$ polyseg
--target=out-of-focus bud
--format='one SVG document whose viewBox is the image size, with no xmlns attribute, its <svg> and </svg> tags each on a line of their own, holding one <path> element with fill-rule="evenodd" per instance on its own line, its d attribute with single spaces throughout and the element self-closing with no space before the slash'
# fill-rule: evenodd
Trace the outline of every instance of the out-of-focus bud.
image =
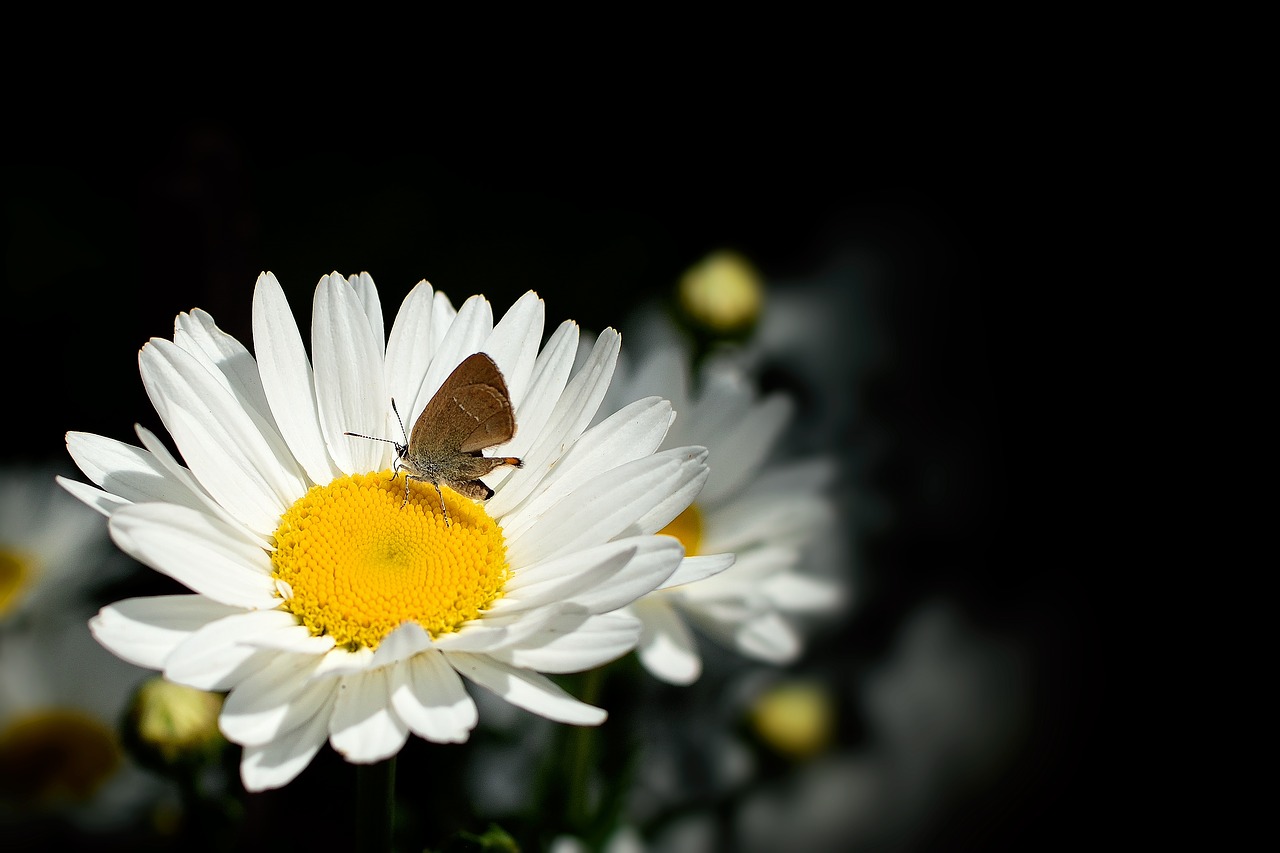
<svg viewBox="0 0 1280 853">
<path fill-rule="evenodd" d="M 128 743 L 141 762 L 163 767 L 189 763 L 200 764 L 214 759 L 227 742 L 217 727 L 223 699 L 220 695 L 169 682 L 161 677 L 155 677 L 145 682 L 138 690 L 128 713 L 126 729 Z"/>
<path fill-rule="evenodd" d="M 794 681 L 776 685 L 768 689 L 754 702 L 750 712 L 751 723 L 759 737 L 778 753 L 793 759 L 805 759 L 821 753 L 833 740 L 835 728 L 835 711 L 833 699 L 827 688 L 817 682 Z"/>
<path fill-rule="evenodd" d="M 753 328 L 761 313 L 764 299 L 764 287 L 759 273 L 747 259 L 733 251 L 723 250 L 712 253 L 686 271 L 678 283 L 678 297 L 679 305 L 689 321 L 706 333 L 716 336 L 733 336 Z"/>
</svg>

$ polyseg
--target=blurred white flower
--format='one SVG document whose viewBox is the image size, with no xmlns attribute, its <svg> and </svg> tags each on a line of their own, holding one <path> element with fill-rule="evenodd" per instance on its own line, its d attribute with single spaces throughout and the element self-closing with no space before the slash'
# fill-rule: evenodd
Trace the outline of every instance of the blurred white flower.
<svg viewBox="0 0 1280 853">
<path fill-rule="evenodd" d="M 797 462 L 772 462 L 794 409 L 781 393 L 759 397 L 749 377 L 727 360 L 715 361 L 703 371 L 698 389 L 691 389 L 691 369 L 684 348 L 673 342 L 644 354 L 634 370 L 617 381 L 619 400 L 636 395 L 657 394 L 671 400 L 677 415 L 666 440 L 674 446 L 692 439 L 709 448 L 710 477 L 694 503 L 663 532 L 681 539 L 687 555 L 679 568 L 663 585 L 628 608 L 645 624 L 637 654 L 650 674 L 670 683 L 689 684 L 700 676 L 702 665 L 691 625 L 719 643 L 751 659 L 782 665 L 796 660 L 804 645 L 798 619 L 839 612 L 846 604 L 846 589 L 835 565 L 813 559 L 815 540 L 833 535 L 834 506 L 824 492 L 837 474 L 834 460 L 816 457 Z"/>
<path fill-rule="evenodd" d="M 6 633 L 0 643 L 0 824 L 18 833 L 21 823 L 45 816 L 63 817 L 87 832 L 106 832 L 137 822 L 164 795 L 173 793 L 164 781 L 137 766 L 122 749 L 119 726 L 134 690 L 149 673 L 114 657 L 94 642 L 82 620 Z"/>
<path fill-rule="evenodd" d="M 79 617 L 72 612 L 77 605 L 90 605 L 94 587 L 119 576 L 131 566 L 110 544 L 106 527 L 98 516 L 55 485 L 56 468 L 7 468 L 0 472 L 0 629 L 12 629 L 27 621 Z"/>
<path fill-rule="evenodd" d="M 687 506 L 706 478 L 704 447 L 659 447 L 672 418 L 669 402 L 655 397 L 637 401 L 588 430 L 611 379 L 621 340 L 613 329 L 600 334 L 582 370 L 573 375 L 578 325 L 566 320 L 543 342 L 544 302 L 529 291 L 495 324 L 490 302 L 475 295 L 458 307 L 423 281 L 405 299 L 387 336 L 377 289 L 368 275 L 322 277 L 313 297 L 310 357 L 282 288 L 271 273 L 263 273 L 254 292 L 254 355 L 199 310 L 177 317 L 173 340 L 152 339 L 138 356 L 147 393 L 187 464 L 179 463 L 156 436 L 139 428 L 143 449 L 97 435 L 68 433 L 68 451 L 96 487 L 64 480 L 66 488 L 109 517 L 112 537 L 125 552 L 192 589 L 194 594 L 131 599 L 106 607 L 91 622 L 95 637 L 119 656 L 201 690 L 230 691 L 219 720 L 224 735 L 245 747 L 240 776 L 249 791 L 278 787 L 294 780 L 326 742 L 352 763 L 374 763 L 399 753 L 410 733 L 440 743 L 467 741 L 478 715 L 464 678 L 518 706 L 561 723 L 598 725 L 607 712 L 572 697 L 545 675 L 585 671 L 628 653 L 636 643 L 641 625 L 619 609 L 666 581 L 684 554 L 679 542 L 655 534 Z M 397 475 L 399 448 L 351 434 L 400 439 L 392 399 L 410 427 L 457 365 L 477 351 L 490 354 L 504 378 L 518 429 L 497 454 L 523 458 L 523 466 L 486 475 L 493 496 L 485 503 Z M 455 435 L 462 451 L 478 453 L 494 445 Z"/>
<path fill-rule="evenodd" d="M 131 695 L 147 672 L 112 656 L 94 642 L 84 621 L 94 608 L 95 586 L 123 575 L 133 565 L 111 546 L 103 520 L 56 485 L 54 468 L 25 468 L 0 470 L 0 797 L 0 824 L 15 834 L 45 816 L 65 818 L 86 831 L 110 830 L 134 821 L 167 789 L 164 783 L 132 763 L 121 746 L 120 724 Z"/>
</svg>

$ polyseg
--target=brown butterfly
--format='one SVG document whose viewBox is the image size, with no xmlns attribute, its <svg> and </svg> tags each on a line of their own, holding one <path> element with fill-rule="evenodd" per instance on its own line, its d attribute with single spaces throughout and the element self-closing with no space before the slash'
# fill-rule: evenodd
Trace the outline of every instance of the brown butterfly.
<svg viewBox="0 0 1280 853">
<path fill-rule="evenodd" d="M 446 379 L 419 416 L 406 443 L 349 432 L 343 434 L 394 444 L 397 454 L 393 467 L 395 473 L 405 472 L 405 498 L 401 508 L 409 502 L 409 479 L 429 482 L 437 489 L 446 523 L 450 523 L 440 487 L 441 482 L 467 498 L 487 501 L 494 492 L 479 478 L 504 465 L 523 467 L 522 459 L 512 457 L 484 457 L 481 450 L 510 441 L 516 430 L 513 409 L 502 374 L 490 356 L 479 351 L 463 360 Z M 392 407 L 405 430 L 393 398 Z"/>
</svg>

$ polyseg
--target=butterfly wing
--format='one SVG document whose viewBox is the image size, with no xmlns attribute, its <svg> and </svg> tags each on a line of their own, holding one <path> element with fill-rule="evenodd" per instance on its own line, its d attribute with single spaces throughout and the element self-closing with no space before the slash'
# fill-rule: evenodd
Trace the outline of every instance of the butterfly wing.
<svg viewBox="0 0 1280 853">
<path fill-rule="evenodd" d="M 475 353 L 460 363 L 444 382 L 416 421 L 410 439 L 410 453 L 425 458 L 436 458 L 443 452 L 471 453 L 509 441 L 514 436 L 516 427 L 513 410 L 504 380 L 494 361 L 486 353 Z"/>
</svg>

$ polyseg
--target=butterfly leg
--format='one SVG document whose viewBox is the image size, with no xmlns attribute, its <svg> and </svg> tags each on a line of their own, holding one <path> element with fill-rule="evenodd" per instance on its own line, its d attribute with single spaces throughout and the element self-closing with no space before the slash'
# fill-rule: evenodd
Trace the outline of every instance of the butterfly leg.
<svg viewBox="0 0 1280 853">
<path fill-rule="evenodd" d="M 451 522 L 449 516 L 443 497 L 442 491 L 438 483 L 433 483 L 440 498 L 441 506 L 443 515 L 446 522 L 446 526 L 451 526 Z"/>
</svg>

